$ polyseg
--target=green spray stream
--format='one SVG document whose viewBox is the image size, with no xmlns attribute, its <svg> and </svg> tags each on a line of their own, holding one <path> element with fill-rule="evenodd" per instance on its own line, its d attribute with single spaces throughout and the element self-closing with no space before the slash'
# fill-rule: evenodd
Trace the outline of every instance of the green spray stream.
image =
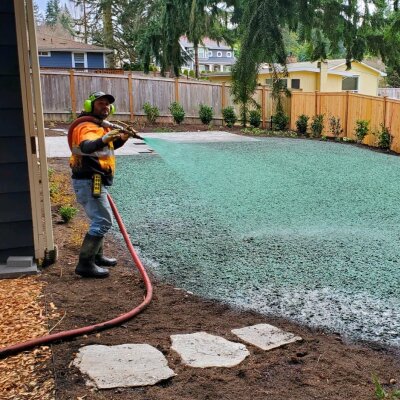
<svg viewBox="0 0 400 400">
<path fill-rule="evenodd" d="M 183 143 L 147 138 L 147 142 L 158 154 L 118 158 L 118 171 L 112 195 L 121 206 L 120 211 L 145 263 L 160 279 L 209 298 L 225 301 L 237 306 L 284 317 L 306 324 L 340 332 L 352 338 L 376 341 L 399 346 L 400 317 L 397 311 L 400 306 L 399 267 L 400 211 L 396 201 L 400 196 L 398 181 L 400 162 L 399 158 L 349 146 L 323 142 L 270 138 L 253 142 L 229 143 Z"/>
</svg>

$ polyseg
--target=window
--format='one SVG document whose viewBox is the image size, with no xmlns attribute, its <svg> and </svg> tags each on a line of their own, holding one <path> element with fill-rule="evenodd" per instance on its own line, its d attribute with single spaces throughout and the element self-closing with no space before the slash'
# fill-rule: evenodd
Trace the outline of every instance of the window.
<svg viewBox="0 0 400 400">
<path fill-rule="evenodd" d="M 300 79 L 291 79 L 291 88 L 294 89 L 300 89 Z"/>
<path fill-rule="evenodd" d="M 279 79 L 279 84 L 281 89 L 286 89 L 287 87 L 287 79 Z M 273 85 L 273 79 L 271 78 L 267 78 L 265 84 L 272 87 Z"/>
<path fill-rule="evenodd" d="M 208 57 L 213 57 L 213 52 L 212 51 L 208 51 Z"/>
<path fill-rule="evenodd" d="M 226 51 L 226 56 L 227 58 L 231 58 L 232 56 L 232 54 L 229 50 L 227 53 Z"/>
<path fill-rule="evenodd" d="M 39 51 L 38 54 L 39 56 L 44 57 L 51 57 L 51 52 L 49 51 Z"/>
<path fill-rule="evenodd" d="M 204 48 L 199 48 L 198 51 L 198 57 L 201 58 L 205 58 L 205 52 Z"/>
<path fill-rule="evenodd" d="M 87 58 L 85 53 L 73 53 L 73 67 L 76 68 L 87 68 Z"/>
<path fill-rule="evenodd" d="M 217 57 L 222 57 L 222 52 L 221 51 L 217 51 Z"/>
<path fill-rule="evenodd" d="M 358 77 L 344 77 L 342 81 L 342 90 L 347 91 L 358 91 Z"/>
</svg>

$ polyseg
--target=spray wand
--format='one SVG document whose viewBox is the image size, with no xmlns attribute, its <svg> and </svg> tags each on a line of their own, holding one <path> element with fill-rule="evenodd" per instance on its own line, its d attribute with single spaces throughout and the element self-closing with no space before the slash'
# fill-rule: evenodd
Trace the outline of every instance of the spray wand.
<svg viewBox="0 0 400 400">
<path fill-rule="evenodd" d="M 120 121 L 116 121 L 119 123 L 117 124 L 104 120 L 103 119 L 100 123 L 101 126 L 105 128 L 116 129 L 117 129 L 122 133 L 128 134 L 129 136 L 130 137 L 139 139 L 144 141 L 144 138 L 139 135 L 137 131 L 127 124 Z"/>
</svg>

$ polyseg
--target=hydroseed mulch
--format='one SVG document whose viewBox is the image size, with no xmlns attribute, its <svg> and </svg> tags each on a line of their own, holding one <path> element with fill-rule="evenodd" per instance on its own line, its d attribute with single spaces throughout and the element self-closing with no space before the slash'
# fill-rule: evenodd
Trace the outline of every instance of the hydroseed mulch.
<svg viewBox="0 0 400 400">
<path fill-rule="evenodd" d="M 400 158 L 352 146 L 328 142 L 268 138 L 254 142 L 232 143 L 179 143 L 156 139 L 146 140 L 159 154 L 132 158 L 120 157 L 117 178 L 112 193 L 139 249 L 150 269 L 158 278 L 210 299 L 220 300 L 241 308 L 254 310 L 263 314 L 281 316 L 303 324 L 336 332 L 350 339 L 374 341 L 389 345 L 400 346 L 400 267 L 400 206 Z"/>
<path fill-rule="evenodd" d="M 100 333 L 78 338 L 72 341 L 52 345 L 53 363 L 48 367 L 54 371 L 56 400 L 84 399 L 147 400 L 212 400 L 217 399 L 264 400 L 271 397 L 275 400 L 346 399 L 369 400 L 376 398 L 373 376 L 377 376 L 386 391 L 391 392 L 398 388 L 399 356 L 396 349 L 374 344 L 349 343 L 337 334 L 295 323 L 287 319 L 264 315 L 251 311 L 244 311 L 220 301 L 209 300 L 185 291 L 181 287 L 163 283 L 155 275 L 154 263 L 146 262 L 146 267 L 151 273 L 154 286 L 154 297 L 149 307 L 136 317 L 123 325 Z M 123 244 L 117 237 L 107 236 L 105 254 L 118 256 L 119 265 L 111 271 L 110 278 L 103 280 L 80 279 L 74 273 L 79 245 L 76 240 L 76 233 L 83 235 L 82 224 L 85 220 L 82 210 L 69 224 L 61 224 L 57 206 L 53 206 L 55 241 L 60 245 L 58 262 L 44 270 L 42 277 L 47 282 L 45 299 L 48 304 L 53 303 L 61 317 L 53 332 L 74 328 L 106 320 L 128 311 L 143 300 L 144 289 Z M 168 364 L 178 375 L 155 386 L 96 391 L 86 386 L 84 378 L 71 363 L 80 347 L 89 344 L 114 345 L 124 343 L 145 343 L 155 346 L 167 357 Z M 250 356 L 235 368 L 192 368 L 183 366 L 176 353 L 171 350 L 170 335 L 204 331 L 236 342 L 237 338 L 230 330 L 259 323 L 268 323 L 301 336 L 305 340 L 268 352 L 249 346 Z M 135 199 L 127 195 L 116 203 L 122 211 L 132 201 L 144 212 L 147 208 L 155 213 L 163 199 Z M 50 164 L 56 176 L 69 176 L 68 161 L 51 159 Z M 140 250 L 142 257 L 146 250 L 141 244 L 145 237 L 137 236 L 135 224 L 131 224 L 130 233 L 134 238 L 135 247 Z M 128 180 L 140 187 L 139 181 L 147 179 L 143 169 L 138 169 Z M 66 179 L 57 179 L 59 190 L 69 194 L 71 190 Z M 170 254 L 170 261 L 176 256 L 182 261 L 180 267 L 190 267 L 184 256 L 180 255 L 178 246 L 176 254 Z M 178 202 L 172 200 L 174 193 L 171 189 L 170 214 Z M 122 173 L 123 163 L 118 159 L 119 168 Z M 213 235 L 213 220 L 208 234 Z M 176 276 L 181 275 L 181 268 L 176 268 Z M 161 223 L 159 229 L 161 234 L 164 229 Z M 123 179 L 119 173 L 116 181 Z M 148 223 L 153 226 L 149 216 Z"/>
</svg>

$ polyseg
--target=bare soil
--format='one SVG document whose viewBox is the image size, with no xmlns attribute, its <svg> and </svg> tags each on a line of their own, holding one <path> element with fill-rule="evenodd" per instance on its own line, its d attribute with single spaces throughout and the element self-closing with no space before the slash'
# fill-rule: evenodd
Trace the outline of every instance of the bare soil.
<svg viewBox="0 0 400 400">
<path fill-rule="evenodd" d="M 203 400 L 209 399 L 238 400 L 273 400 L 348 399 L 364 400 L 377 399 L 372 377 L 376 375 L 389 393 L 399 387 L 400 375 L 400 351 L 366 343 L 347 343 L 338 335 L 299 325 L 277 317 L 260 315 L 254 312 L 243 312 L 224 304 L 204 299 L 153 279 L 154 296 L 150 306 L 132 320 L 118 327 L 62 343 L 52 344 L 53 358 L 51 367 L 55 374 L 56 400 L 74 399 Z M 45 299 L 48 304 L 53 303 L 63 317 L 53 332 L 66 330 L 106 321 L 129 311 L 142 302 L 144 294 L 144 286 L 124 245 L 110 235 L 106 239 L 105 254 L 118 257 L 119 264 L 111 270 L 111 276 L 105 280 L 83 279 L 74 274 L 80 242 L 87 227 L 83 211 L 69 223 L 62 223 L 57 209 L 63 200 L 59 197 L 53 207 L 54 233 L 59 249 L 59 258 L 57 263 L 44 269 L 42 277 L 47 283 Z M 154 386 L 97 391 L 85 385 L 85 379 L 71 363 L 80 347 L 92 344 L 115 345 L 125 343 L 146 343 L 154 346 L 166 356 L 169 366 L 176 372 L 176 376 Z M 305 340 L 266 352 L 247 344 L 250 354 L 239 366 L 231 368 L 192 368 L 183 365 L 178 355 L 170 349 L 170 335 L 203 331 L 237 341 L 230 330 L 259 323 L 268 323 L 301 336 Z M 69 181 L 68 159 L 49 159 L 49 166 L 53 169 L 62 193 L 72 193 Z M 72 197 L 65 196 L 68 202 L 73 202 Z"/>
</svg>

